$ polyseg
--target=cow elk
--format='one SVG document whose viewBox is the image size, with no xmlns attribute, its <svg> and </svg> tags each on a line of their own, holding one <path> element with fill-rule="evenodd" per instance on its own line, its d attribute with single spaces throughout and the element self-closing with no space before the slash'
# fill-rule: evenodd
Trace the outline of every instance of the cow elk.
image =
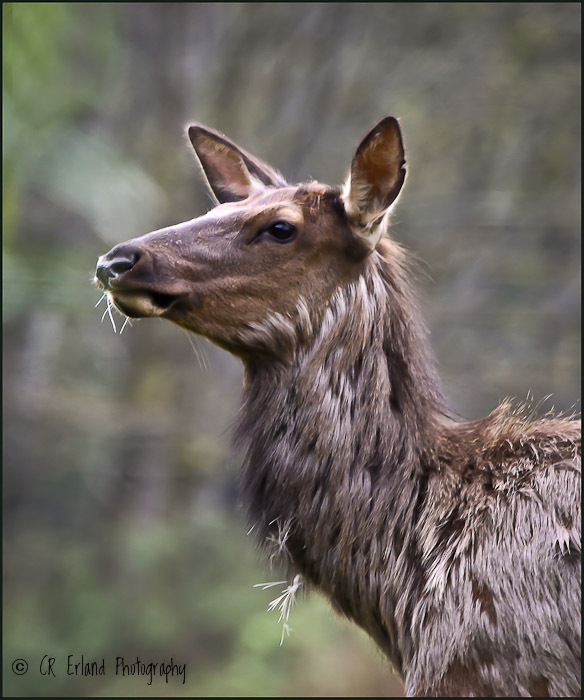
<svg viewBox="0 0 584 700">
<path fill-rule="evenodd" d="M 387 116 L 358 144 L 344 188 L 313 182 L 290 186 L 276 171 L 212 129 L 195 123 L 187 132 L 218 205 L 201 217 L 121 243 L 98 260 L 95 282 L 120 312 L 131 318 L 162 317 L 205 337 L 242 360 L 244 367 L 243 404 L 235 439 L 243 454 L 243 496 L 255 534 L 266 547 L 275 542 L 284 567 L 329 598 L 335 609 L 367 631 L 403 678 L 409 696 L 580 696 L 580 421 L 573 417 L 530 418 L 505 402 L 484 419 L 467 422 L 454 418 L 444 399 L 409 280 L 407 255 L 388 235 L 389 214 L 405 180 L 404 148 L 398 120 Z"/>
</svg>

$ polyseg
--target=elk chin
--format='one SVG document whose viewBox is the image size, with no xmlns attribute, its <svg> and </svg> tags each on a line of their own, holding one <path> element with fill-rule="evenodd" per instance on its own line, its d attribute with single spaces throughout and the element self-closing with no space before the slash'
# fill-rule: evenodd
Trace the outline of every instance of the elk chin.
<svg viewBox="0 0 584 700">
<path fill-rule="evenodd" d="M 164 315 L 178 299 L 180 295 L 146 291 L 140 291 L 138 292 L 120 292 L 110 293 L 110 299 L 118 310 L 130 318 L 155 317 Z"/>
</svg>

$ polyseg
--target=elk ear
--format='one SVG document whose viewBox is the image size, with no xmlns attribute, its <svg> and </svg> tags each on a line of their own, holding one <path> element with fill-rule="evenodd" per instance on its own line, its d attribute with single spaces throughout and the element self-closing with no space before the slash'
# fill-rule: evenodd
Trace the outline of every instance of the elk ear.
<svg viewBox="0 0 584 700">
<path fill-rule="evenodd" d="M 381 227 L 374 225 L 389 209 L 396 199 L 402 187 L 405 177 L 405 167 L 404 148 L 399 125 L 395 117 L 386 117 L 373 128 L 360 143 L 353 158 L 350 173 L 343 192 L 343 199 L 346 212 L 353 226 L 355 235 L 361 245 L 368 253 L 374 249 L 382 233 Z"/>
<path fill-rule="evenodd" d="M 239 147 L 224 136 L 214 130 L 199 124 L 189 126 L 188 134 L 211 189 L 219 203 L 238 201 L 271 187 L 283 187 L 287 184 L 283 178 L 269 166 Z"/>
</svg>

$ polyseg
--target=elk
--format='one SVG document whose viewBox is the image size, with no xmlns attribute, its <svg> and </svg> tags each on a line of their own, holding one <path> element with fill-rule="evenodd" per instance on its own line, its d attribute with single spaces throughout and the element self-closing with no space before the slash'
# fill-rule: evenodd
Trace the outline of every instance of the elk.
<svg viewBox="0 0 584 700">
<path fill-rule="evenodd" d="M 367 631 L 403 679 L 408 696 L 580 696 L 580 421 L 572 416 L 531 417 L 506 401 L 485 418 L 467 422 L 453 416 L 443 395 L 410 281 L 406 251 L 388 237 L 389 215 L 405 180 L 404 146 L 398 120 L 388 116 L 372 128 L 356 148 L 345 187 L 332 187 L 314 181 L 290 186 L 279 173 L 216 131 L 196 123 L 187 130 L 217 205 L 203 216 L 121 243 L 98 260 L 95 281 L 119 311 L 131 318 L 162 317 L 212 341 L 242 360 L 244 367 L 243 404 L 234 439 L 244 455 L 242 496 L 259 543 L 277 542 L 283 565 L 329 598 L 335 609 Z"/>
</svg>

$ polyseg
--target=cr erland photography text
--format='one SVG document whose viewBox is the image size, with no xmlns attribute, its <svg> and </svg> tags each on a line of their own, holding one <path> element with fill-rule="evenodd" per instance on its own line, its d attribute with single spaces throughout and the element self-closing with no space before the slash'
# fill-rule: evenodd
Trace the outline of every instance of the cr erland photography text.
<svg viewBox="0 0 584 700">
<path fill-rule="evenodd" d="M 178 682 L 184 685 L 186 681 L 186 663 L 180 663 L 173 658 L 152 660 L 143 658 L 139 656 L 116 656 L 109 658 L 90 658 L 82 654 L 69 654 L 61 657 L 45 654 L 36 663 L 38 674 L 47 677 L 69 676 L 78 677 L 106 676 L 111 675 L 132 678 L 143 677 L 147 685 L 152 685 L 158 681 L 162 681 L 166 683 Z M 12 670 L 15 675 L 25 675 L 34 669 L 32 661 L 20 658 L 15 660 L 12 664 Z"/>
</svg>

